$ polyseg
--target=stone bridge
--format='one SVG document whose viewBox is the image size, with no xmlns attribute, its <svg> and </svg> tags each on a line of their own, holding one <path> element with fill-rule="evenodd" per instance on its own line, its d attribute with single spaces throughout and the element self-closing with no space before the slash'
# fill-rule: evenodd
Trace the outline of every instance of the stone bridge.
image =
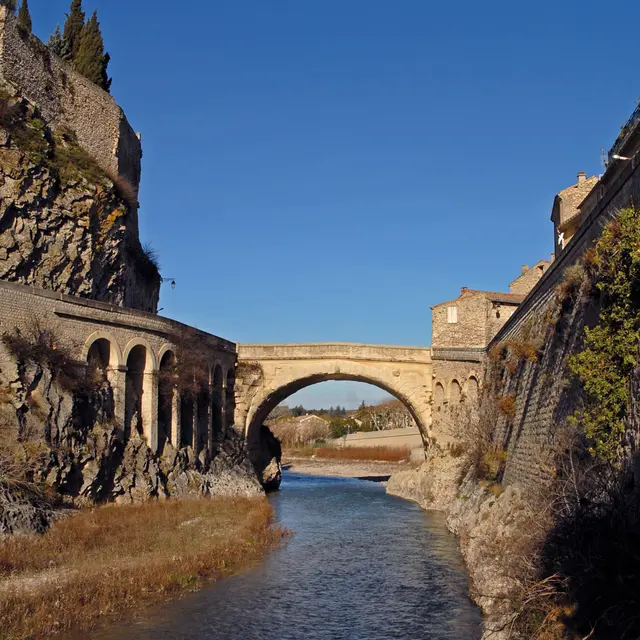
<svg viewBox="0 0 640 640">
<path fill-rule="evenodd" d="M 386 346 L 346 343 L 321 343 L 317 344 L 252 344 L 238 345 L 238 362 L 236 384 L 236 427 L 243 430 L 251 449 L 258 442 L 260 427 L 272 409 L 290 395 L 312 384 L 330 380 L 348 380 L 369 383 L 383 389 L 402 401 L 412 415 L 424 438 L 429 435 L 431 422 L 431 402 L 432 372 L 431 349 L 427 347 Z"/>
<path fill-rule="evenodd" d="M 161 454 L 167 442 L 177 447 L 190 446 L 197 452 L 214 448 L 232 426 L 247 439 L 251 451 L 259 436 L 260 426 L 274 407 L 290 395 L 307 386 L 327 380 L 349 380 L 370 383 L 388 392 L 403 402 L 413 417 L 424 439 L 431 435 L 431 410 L 433 379 L 432 353 L 430 347 L 403 347 L 344 343 L 239 345 L 158 315 L 8 282 L 0 282 L 0 335 L 18 329 L 26 335 L 35 326 L 53 331 L 57 341 L 70 349 L 74 358 L 101 369 L 113 395 L 112 419 L 122 426 L 124 439 L 136 430 L 144 437 L 152 450 Z M 192 361 L 185 362 L 182 338 L 186 332 L 197 338 L 199 391 L 181 392 L 171 380 L 181 366 L 195 367 Z"/>
</svg>

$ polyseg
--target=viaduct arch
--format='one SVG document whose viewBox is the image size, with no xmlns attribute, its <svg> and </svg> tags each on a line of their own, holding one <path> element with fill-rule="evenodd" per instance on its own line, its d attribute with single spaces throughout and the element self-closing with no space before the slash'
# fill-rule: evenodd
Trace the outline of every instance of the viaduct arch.
<svg viewBox="0 0 640 640">
<path fill-rule="evenodd" d="M 349 380 L 369 383 L 385 390 L 403 402 L 416 422 L 425 441 L 430 436 L 431 422 L 431 393 L 432 371 L 431 350 L 427 347 L 407 347 L 341 343 L 322 343 L 318 344 L 268 344 L 238 345 L 238 363 L 236 381 L 236 428 L 244 433 L 250 450 L 258 445 L 260 427 L 272 409 L 287 397 L 306 386 L 329 380 Z"/>
</svg>

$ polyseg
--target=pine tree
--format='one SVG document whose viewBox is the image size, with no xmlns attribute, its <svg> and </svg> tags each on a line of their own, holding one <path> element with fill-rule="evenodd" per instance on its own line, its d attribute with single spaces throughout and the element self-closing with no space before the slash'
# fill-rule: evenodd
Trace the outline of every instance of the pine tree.
<svg viewBox="0 0 640 640">
<path fill-rule="evenodd" d="M 60 25 L 58 23 L 54 32 L 50 37 L 47 43 L 47 45 L 53 53 L 64 59 L 68 59 L 70 55 L 70 49 L 68 41 L 63 36 L 60 29 Z"/>
<path fill-rule="evenodd" d="M 32 21 L 29 10 L 28 5 L 28 0 L 22 0 L 20 8 L 18 12 L 18 19 L 28 30 L 30 33 L 32 30 Z"/>
<path fill-rule="evenodd" d="M 92 16 L 83 27 L 79 40 L 79 45 L 77 53 L 74 57 L 74 63 L 76 70 L 105 90 L 109 91 L 111 83 L 111 79 L 107 76 L 107 69 L 110 59 L 109 54 L 104 52 L 104 43 L 97 16 L 97 11 L 94 11 Z"/>
<path fill-rule="evenodd" d="M 77 56 L 80 43 L 80 38 L 85 22 L 85 15 L 82 9 L 82 0 L 72 0 L 70 8 L 70 12 L 66 15 L 66 20 L 64 26 L 64 39 L 68 42 L 69 51 L 65 59 L 70 60 L 75 60 Z"/>
</svg>

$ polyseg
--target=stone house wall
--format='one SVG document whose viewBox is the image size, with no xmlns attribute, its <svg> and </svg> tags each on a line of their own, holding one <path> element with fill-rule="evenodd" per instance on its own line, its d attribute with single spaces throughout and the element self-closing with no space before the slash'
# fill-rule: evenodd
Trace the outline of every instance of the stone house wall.
<svg viewBox="0 0 640 640">
<path fill-rule="evenodd" d="M 526 295 L 532 290 L 542 277 L 550 265 L 550 261 L 544 260 L 529 268 L 526 264 L 522 266 L 522 274 L 509 285 L 510 293 Z"/>
<path fill-rule="evenodd" d="M 432 347 L 440 348 L 481 347 L 486 346 L 488 305 L 486 298 L 477 292 L 471 294 L 463 295 L 458 299 L 443 303 L 432 307 Z M 449 307 L 456 307 L 457 321 L 452 323 L 448 321 L 448 311 Z"/>
</svg>

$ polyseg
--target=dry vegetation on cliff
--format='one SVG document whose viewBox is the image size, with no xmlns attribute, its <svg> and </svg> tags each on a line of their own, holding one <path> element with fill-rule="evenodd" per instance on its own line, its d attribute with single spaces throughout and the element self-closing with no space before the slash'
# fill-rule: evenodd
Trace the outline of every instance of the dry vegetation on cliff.
<svg viewBox="0 0 640 640">
<path fill-rule="evenodd" d="M 264 499 L 213 498 L 175 501 L 152 502 L 140 505 L 106 506 L 84 511 L 55 523 L 46 534 L 39 536 L 13 536 L 0 539 L 0 637 L 4 639 L 21 638 L 41 638 L 73 628 L 90 628 L 101 616 L 118 616 L 129 610 L 198 588 L 206 582 L 234 574 L 254 564 L 267 552 L 282 542 L 285 532 L 274 523 L 272 508 Z"/>
</svg>

